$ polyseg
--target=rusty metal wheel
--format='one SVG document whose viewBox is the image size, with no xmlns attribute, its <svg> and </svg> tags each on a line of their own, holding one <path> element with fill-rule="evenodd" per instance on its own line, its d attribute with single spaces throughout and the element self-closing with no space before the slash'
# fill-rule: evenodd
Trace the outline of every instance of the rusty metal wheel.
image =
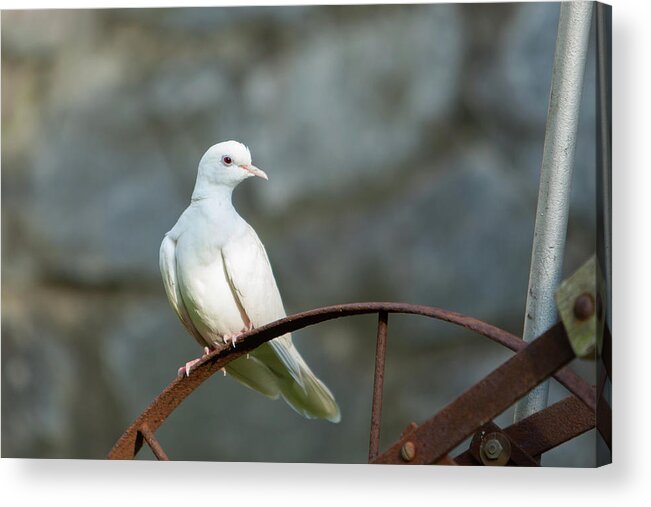
<svg viewBox="0 0 651 507">
<path fill-rule="evenodd" d="M 551 297 L 559 295 L 555 278 L 561 274 L 562 255 L 541 254 L 551 249 L 562 252 L 565 241 L 573 157 L 554 157 L 558 146 L 571 153 L 574 149 L 585 60 L 590 27 L 592 5 L 567 2 L 562 5 L 545 142 L 551 148 L 543 155 L 540 190 L 532 256 L 528 304 L 540 308 L 540 315 L 547 315 L 540 325 L 526 329 L 544 329 L 558 312 L 562 320 L 534 339 L 538 331 L 526 331 L 526 341 L 503 330 L 474 318 L 438 308 L 397 303 L 357 303 L 321 308 L 293 315 L 251 331 L 241 337 L 237 349 L 223 347 L 213 352 L 198 363 L 191 377 L 175 379 L 121 436 L 109 454 L 110 459 L 132 459 L 146 441 L 160 460 L 168 458 L 153 434 L 178 405 L 209 377 L 229 363 L 263 343 L 286 333 L 332 319 L 371 313 L 379 314 L 369 452 L 370 463 L 427 463 L 537 466 L 542 453 L 596 426 L 609 448 L 611 444 L 611 409 L 604 396 L 604 388 L 611 375 L 611 336 L 604 319 L 603 303 L 610 284 L 610 270 L 605 278 L 599 273 L 605 259 L 590 260 L 571 278 L 554 306 Z M 512 357 L 419 426 L 412 423 L 389 449 L 380 454 L 379 440 L 385 355 L 389 316 L 393 313 L 414 314 L 445 321 L 472 330 L 516 352 Z M 550 376 L 554 376 L 572 395 L 551 406 L 539 411 L 545 403 L 535 403 L 535 413 L 502 430 L 491 421 Z M 591 356 L 596 352 L 598 387 L 592 387 L 565 366 L 576 357 Z M 611 28 L 602 7 L 597 6 L 597 39 L 609 42 Z M 447 454 L 470 435 L 474 435 L 469 450 L 452 459 Z M 534 290 L 538 286 L 547 287 L 544 305 L 539 305 Z M 610 206 L 607 197 L 598 219 L 609 223 Z M 559 115 L 558 100 L 577 106 Z M 598 62 L 609 61 L 602 44 L 598 44 Z M 609 85 L 604 77 L 599 84 L 607 91 Z M 606 111 L 604 123 L 608 128 L 610 119 Z M 602 144 L 609 147 L 610 141 L 606 135 Z M 610 171 L 607 162 L 600 170 Z"/>
<path fill-rule="evenodd" d="M 595 390 L 573 372 L 564 366 L 575 357 L 562 324 L 558 324 L 529 345 L 515 335 L 472 317 L 434 307 L 397 303 L 372 302 L 331 306 L 295 314 L 248 332 L 241 337 L 236 348 L 222 347 L 212 352 L 196 365 L 190 377 L 176 378 L 153 401 L 121 436 L 108 455 L 108 459 L 134 459 L 145 441 L 159 460 L 169 459 L 154 434 L 171 413 L 203 382 L 230 362 L 244 355 L 263 343 L 286 333 L 329 320 L 356 315 L 378 313 L 378 323 L 375 374 L 369 452 L 369 463 L 397 463 L 482 464 L 481 456 L 488 460 L 482 446 L 487 444 L 476 437 L 468 451 L 453 459 L 446 454 L 467 437 L 488 425 L 495 441 L 508 440 L 509 456 L 498 453 L 499 464 L 536 465 L 536 456 L 594 427 L 597 403 Z M 410 424 L 396 443 L 383 453 L 379 453 L 380 423 L 388 318 L 391 313 L 420 315 L 464 327 L 515 351 L 515 355 L 420 426 Z M 491 419 L 503 411 L 543 380 L 552 375 L 573 394 L 567 398 L 503 430 L 491 423 Z M 492 441 L 490 454 L 495 455 L 496 447 Z"/>
</svg>

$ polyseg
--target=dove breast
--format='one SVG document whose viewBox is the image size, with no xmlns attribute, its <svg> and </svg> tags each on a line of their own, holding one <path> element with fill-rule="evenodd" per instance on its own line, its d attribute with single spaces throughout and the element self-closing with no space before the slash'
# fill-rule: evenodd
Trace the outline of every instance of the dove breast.
<svg viewBox="0 0 651 507">
<path fill-rule="evenodd" d="M 184 222 L 188 225 L 180 232 L 176 241 L 176 265 L 179 288 L 186 309 L 192 322 L 203 337 L 214 344 L 223 343 L 222 336 L 240 333 L 247 323 L 247 319 L 234 293 L 227 274 L 222 252 L 225 245 L 238 228 L 247 225 L 238 215 L 239 221 L 229 221 L 227 227 L 213 220 L 188 220 Z M 194 209 L 189 208 L 189 214 L 204 214 L 200 206 Z"/>
</svg>

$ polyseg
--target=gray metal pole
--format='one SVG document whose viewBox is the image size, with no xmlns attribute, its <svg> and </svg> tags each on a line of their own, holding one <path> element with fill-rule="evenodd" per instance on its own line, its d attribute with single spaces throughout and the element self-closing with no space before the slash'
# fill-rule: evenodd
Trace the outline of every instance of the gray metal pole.
<svg viewBox="0 0 651 507">
<path fill-rule="evenodd" d="M 528 342 L 545 332 L 559 320 L 554 299 L 554 292 L 561 280 L 568 216 L 571 181 L 581 98 L 591 22 L 592 2 L 561 2 L 545 137 L 530 270 L 523 335 L 524 340 Z M 548 398 L 549 384 L 545 382 L 533 390 L 516 404 L 514 419 L 516 422 L 546 407 Z"/>
</svg>

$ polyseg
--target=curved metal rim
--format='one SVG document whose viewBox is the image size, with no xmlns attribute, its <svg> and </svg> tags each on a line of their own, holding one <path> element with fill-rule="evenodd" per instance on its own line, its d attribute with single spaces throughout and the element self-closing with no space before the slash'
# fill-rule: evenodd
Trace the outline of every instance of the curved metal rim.
<svg viewBox="0 0 651 507">
<path fill-rule="evenodd" d="M 329 306 L 294 314 L 243 334 L 237 342 L 237 347 L 225 346 L 217 348 L 195 365 L 189 377 L 177 377 L 163 390 L 120 437 L 108 455 L 108 459 L 131 459 L 136 455 L 142 445 L 143 439 L 141 428 L 145 427 L 151 435 L 179 405 L 186 398 L 203 382 L 230 362 L 251 351 L 263 343 L 290 332 L 329 320 L 356 315 L 371 314 L 381 312 L 420 315 L 451 323 L 470 330 L 488 338 L 516 352 L 528 345 L 520 338 L 504 330 L 475 318 L 451 311 L 435 307 L 402 303 L 382 302 L 367 302 Z M 572 393 L 591 409 L 596 409 L 596 401 L 594 391 L 585 381 L 565 366 L 553 376 Z"/>
</svg>

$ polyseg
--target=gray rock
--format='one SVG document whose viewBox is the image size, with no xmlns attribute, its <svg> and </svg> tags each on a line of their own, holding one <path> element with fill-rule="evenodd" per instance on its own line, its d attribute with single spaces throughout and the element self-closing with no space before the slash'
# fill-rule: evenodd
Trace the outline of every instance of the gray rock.
<svg viewBox="0 0 651 507">
<path fill-rule="evenodd" d="M 256 196 L 271 210 L 284 211 L 298 199 L 305 202 L 323 195 L 334 195 L 352 186 L 364 188 L 366 178 L 376 178 L 379 170 L 397 178 L 405 169 L 404 164 L 430 140 L 423 135 L 429 125 L 443 125 L 451 110 L 458 86 L 460 59 L 463 49 L 461 28 L 456 9 L 452 5 L 416 8 L 365 20 L 337 31 L 317 32 L 301 47 L 277 60 L 253 69 L 245 83 L 242 101 L 246 108 L 246 119 L 251 129 L 246 138 L 255 148 L 255 155 L 260 164 L 269 159 L 270 186 Z M 430 31 L 437 34 L 436 40 L 423 36 Z"/>
<path fill-rule="evenodd" d="M 486 60 L 478 63 L 469 76 L 469 93 L 468 98 L 481 114 L 501 124 L 505 123 L 515 128 L 532 129 L 537 132 L 544 128 L 547 110 L 559 9 L 559 3 L 543 3 L 527 4 L 518 4 L 514 15 L 508 18 L 504 27 L 495 28 L 494 38 L 497 49 L 494 60 Z"/>
</svg>

